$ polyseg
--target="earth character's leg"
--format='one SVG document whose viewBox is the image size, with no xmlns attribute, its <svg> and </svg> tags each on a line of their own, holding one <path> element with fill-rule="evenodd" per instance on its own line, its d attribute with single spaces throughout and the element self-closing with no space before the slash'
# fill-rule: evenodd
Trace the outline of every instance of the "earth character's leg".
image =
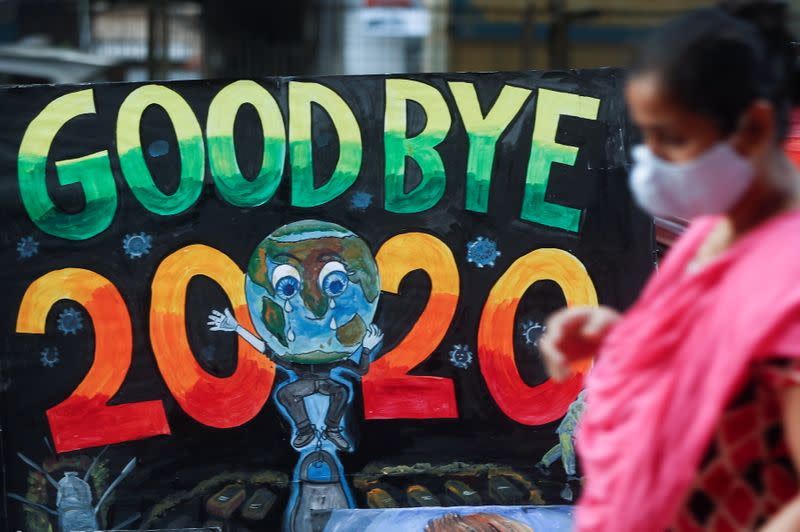
<svg viewBox="0 0 800 532">
<path fill-rule="evenodd" d="M 325 435 L 339 450 L 347 450 L 351 445 L 340 431 L 340 424 L 348 404 L 349 393 L 347 388 L 343 385 L 331 379 L 318 381 L 318 391 L 323 394 L 329 396 L 329 403 L 325 421 L 326 426 Z"/>
<path fill-rule="evenodd" d="M 304 401 L 305 397 L 312 395 L 315 391 L 314 381 L 310 379 L 299 379 L 286 385 L 277 392 L 277 401 L 284 407 L 297 428 L 297 434 L 292 443 L 294 447 L 299 448 L 303 447 L 312 441 L 314 437 L 314 427 L 311 425 Z"/>
</svg>

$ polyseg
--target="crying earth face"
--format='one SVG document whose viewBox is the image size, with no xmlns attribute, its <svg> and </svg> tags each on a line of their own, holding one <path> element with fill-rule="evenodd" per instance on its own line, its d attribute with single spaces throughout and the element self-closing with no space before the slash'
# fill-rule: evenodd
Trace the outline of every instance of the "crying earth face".
<svg viewBox="0 0 800 532">
<path fill-rule="evenodd" d="M 312 220 L 306 220 L 283 226 L 266 237 L 251 255 L 246 278 L 246 295 L 251 319 L 257 332 L 277 355 L 290 362 L 311 364 L 331 362 L 348 358 L 358 350 L 376 311 L 380 292 L 380 282 L 376 263 L 369 248 L 363 240 L 350 231 L 336 224 Z"/>
</svg>

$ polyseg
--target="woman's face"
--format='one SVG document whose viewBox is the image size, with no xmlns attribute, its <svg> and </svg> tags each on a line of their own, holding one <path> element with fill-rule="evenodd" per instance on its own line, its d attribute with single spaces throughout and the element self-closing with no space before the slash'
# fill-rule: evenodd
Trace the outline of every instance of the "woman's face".
<svg viewBox="0 0 800 532">
<path fill-rule="evenodd" d="M 722 136 L 715 122 L 707 117 L 689 111 L 673 100 L 665 90 L 655 74 L 642 74 L 632 77 L 626 86 L 626 98 L 633 121 L 642 131 L 644 143 L 660 158 L 675 163 L 690 161 L 721 140 Z"/>
</svg>

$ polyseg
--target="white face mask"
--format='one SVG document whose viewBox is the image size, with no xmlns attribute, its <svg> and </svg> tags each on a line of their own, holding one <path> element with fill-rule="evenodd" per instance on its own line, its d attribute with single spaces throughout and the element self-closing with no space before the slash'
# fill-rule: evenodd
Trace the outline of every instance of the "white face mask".
<svg viewBox="0 0 800 532">
<path fill-rule="evenodd" d="M 738 154 L 728 142 L 720 142 L 692 160 L 684 163 L 673 163 L 659 158 L 645 145 L 635 146 L 632 151 L 634 164 L 629 176 L 629 184 L 637 204 L 654 217 L 676 217 L 689 220 L 698 216 L 725 213 L 736 204 L 753 182 L 755 173 L 751 162 Z"/>
</svg>

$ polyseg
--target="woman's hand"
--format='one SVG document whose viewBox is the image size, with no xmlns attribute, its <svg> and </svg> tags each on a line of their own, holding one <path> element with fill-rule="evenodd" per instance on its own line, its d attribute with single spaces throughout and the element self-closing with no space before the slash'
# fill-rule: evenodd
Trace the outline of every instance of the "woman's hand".
<svg viewBox="0 0 800 532">
<path fill-rule="evenodd" d="M 578 361 L 595 357 L 605 337 L 612 327 L 620 318 L 620 314 L 608 307 L 570 307 L 557 312 L 548 319 L 545 333 L 540 340 L 539 349 L 544 361 L 545 366 L 551 378 L 557 381 L 562 381 L 571 375 L 570 365 Z"/>
</svg>

